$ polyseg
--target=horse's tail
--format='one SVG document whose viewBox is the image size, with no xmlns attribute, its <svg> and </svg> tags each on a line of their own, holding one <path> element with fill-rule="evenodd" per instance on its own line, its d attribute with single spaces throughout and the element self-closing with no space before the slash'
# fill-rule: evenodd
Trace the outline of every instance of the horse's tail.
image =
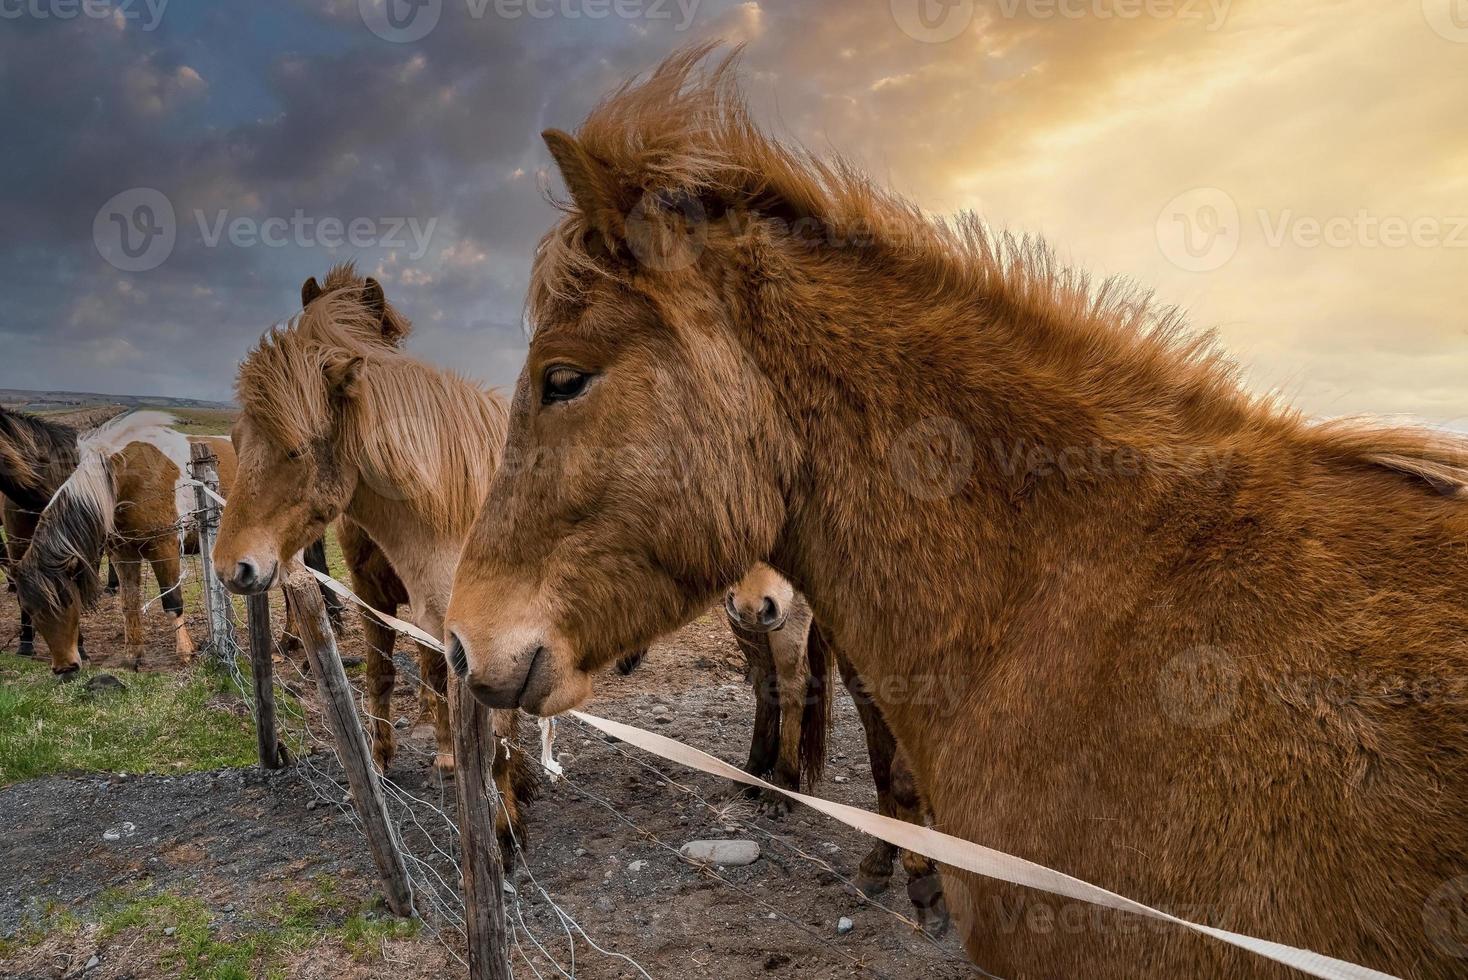
<svg viewBox="0 0 1468 980">
<path fill-rule="evenodd" d="M 835 656 L 818 622 L 812 621 L 809 631 L 806 652 L 808 667 L 799 749 L 799 766 L 806 785 L 810 789 L 822 777 L 827 757 L 827 745 L 831 722 L 832 687 L 830 681 Z"/>
</svg>

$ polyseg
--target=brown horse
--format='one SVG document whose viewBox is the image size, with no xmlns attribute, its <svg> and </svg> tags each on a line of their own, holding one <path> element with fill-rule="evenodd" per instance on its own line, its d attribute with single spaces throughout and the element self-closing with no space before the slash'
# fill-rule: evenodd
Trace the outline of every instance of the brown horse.
<svg viewBox="0 0 1468 980">
<path fill-rule="evenodd" d="M 755 560 L 767 557 L 809 599 L 817 621 L 859 672 L 911 763 L 939 827 L 1192 918 L 1411 977 L 1462 977 L 1451 913 L 1468 875 L 1468 543 L 1468 452 L 1437 433 L 1345 422 L 1318 424 L 1241 389 L 1234 366 L 1131 290 L 1061 270 L 1043 247 L 994 237 L 974 218 L 939 223 L 839 162 L 824 162 L 761 135 L 739 99 L 732 62 L 703 71 L 704 49 L 683 53 L 596 108 L 576 135 L 545 134 L 573 200 L 536 255 L 529 302 L 534 333 L 513 406 L 505 461 L 465 546 L 447 622 L 465 652 L 471 689 L 487 704 L 555 714 L 585 700 L 596 672 L 621 650 L 689 621 Z M 1281 977 L 1291 971 L 1211 939 L 959 872 L 944 887 L 971 957 L 1005 977 Z M 594 446 L 599 466 L 574 466 Z"/>
<path fill-rule="evenodd" d="M 228 487 L 233 480 L 234 455 L 227 441 L 216 437 L 187 437 L 171 429 L 172 417 L 156 412 L 136 412 L 107 423 L 78 440 L 79 464 L 43 509 L 28 548 L 15 570 L 20 605 L 29 612 L 51 651 L 53 673 L 70 674 L 80 668 L 80 615 L 101 593 L 97 565 L 105 550 L 119 575 L 124 623 L 124 641 L 136 667 L 144 644 L 141 565 L 150 564 L 161 591 L 160 602 L 172 620 L 177 651 L 187 664 L 195 649 L 183 617 L 183 600 L 180 585 L 180 552 L 193 503 L 192 491 L 180 483 L 187 475 L 191 443 L 204 442 L 219 456 L 221 486 Z"/>
<path fill-rule="evenodd" d="M 4 559 L 9 591 L 15 591 L 14 575 L 34 534 L 40 513 L 77 464 L 77 431 L 72 427 L 26 413 L 0 408 L 0 524 L 5 530 L 5 550 Z M 30 613 L 22 607 L 17 654 L 30 657 L 34 652 L 34 628 Z"/>
<path fill-rule="evenodd" d="M 820 778 L 825 763 L 831 692 L 828 680 L 832 659 L 837 662 L 864 729 L 880 813 L 924 826 L 926 811 L 910 768 L 868 691 L 846 658 L 831 649 L 814 621 L 808 603 L 785 578 L 765 563 L 757 563 L 726 595 L 725 610 L 733 634 L 747 656 L 756 698 L 756 710 L 747 771 L 786 789 L 798 790 L 803 782 L 811 788 Z M 870 898 L 888 889 L 899 852 L 908 878 L 907 891 L 926 928 L 940 935 L 948 926 L 948 914 L 936 863 L 922 856 L 878 840 L 860 863 L 855 885 Z M 788 797 L 768 793 L 762 805 L 776 817 L 788 809 Z"/>
<path fill-rule="evenodd" d="M 219 576 L 232 591 L 248 594 L 269 588 L 286 560 L 340 515 L 352 519 L 382 551 L 407 590 L 412 619 L 429 634 L 440 635 L 457 556 L 499 460 L 507 414 L 499 396 L 403 353 L 397 346 L 408 324 L 389 307 L 379 283 L 370 278 L 313 296 L 314 279 L 303 288 L 303 310 L 289 326 L 270 332 L 241 364 L 236 391 L 243 409 L 231 434 L 241 462 L 236 493 L 225 511 L 214 553 Z M 511 832 L 523 839 L 520 808 L 535 786 L 534 763 L 522 751 L 495 752 L 495 778 L 505 799 L 500 829 L 507 855 L 512 854 Z M 436 766 L 450 772 L 454 764 L 449 727 L 441 724 Z M 513 742 L 518 716 L 503 711 L 495 717 L 496 730 Z"/>
<path fill-rule="evenodd" d="M 370 615 L 364 615 L 360 617 L 367 651 L 366 666 L 369 712 L 369 727 L 374 760 L 382 771 L 386 771 L 395 753 L 396 741 L 391 715 L 391 696 L 396 684 L 396 666 L 392 658 L 397 633 Z M 401 606 L 411 604 L 408 591 L 386 557 L 362 527 L 343 515 L 336 523 L 337 537 L 356 595 L 374 609 L 395 616 Z M 442 654 L 418 644 L 420 716 L 433 721 L 437 745 L 452 745 L 449 710 L 445 697 L 446 668 Z"/>
</svg>

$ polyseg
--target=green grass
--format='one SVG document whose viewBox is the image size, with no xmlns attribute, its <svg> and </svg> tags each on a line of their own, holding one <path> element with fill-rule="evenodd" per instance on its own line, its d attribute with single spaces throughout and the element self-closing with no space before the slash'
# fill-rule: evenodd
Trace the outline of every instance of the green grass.
<svg viewBox="0 0 1468 980">
<path fill-rule="evenodd" d="M 139 887 L 112 889 L 100 895 L 85 917 L 97 925 L 96 939 L 102 946 L 136 937 L 158 951 L 158 966 L 169 975 L 192 980 L 246 980 L 253 977 L 286 978 L 291 957 L 321 942 L 339 941 L 353 958 L 367 962 L 379 958 L 383 940 L 414 938 L 421 928 L 421 921 L 375 917 L 342 894 L 335 880 L 323 875 L 258 909 L 249 925 L 219 926 L 207 906 L 196 898 L 172 892 L 150 892 Z M 9 940 L 0 939 L 0 958 L 40 944 L 49 935 L 74 935 L 83 929 L 82 917 L 52 905 Z"/>
<path fill-rule="evenodd" d="M 181 674 L 118 673 L 128 690 L 91 694 L 84 689 L 85 680 L 96 671 L 84 668 L 78 680 L 60 685 L 49 672 L 49 662 L 0 654 L 0 786 L 51 773 L 77 771 L 107 771 L 176 773 L 250 764 L 256 756 L 252 720 L 207 705 L 211 698 L 226 690 L 229 682 L 201 667 Z"/>
<path fill-rule="evenodd" d="M 184 433 L 194 435 L 228 435 L 236 414 L 233 410 L 196 408 L 165 408 L 176 420 L 175 428 Z"/>
</svg>

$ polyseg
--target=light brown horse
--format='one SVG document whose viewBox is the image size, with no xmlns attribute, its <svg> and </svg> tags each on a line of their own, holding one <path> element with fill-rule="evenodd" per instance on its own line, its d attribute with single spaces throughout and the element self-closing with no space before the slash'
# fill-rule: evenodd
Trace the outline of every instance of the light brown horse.
<svg viewBox="0 0 1468 980">
<path fill-rule="evenodd" d="M 193 657 L 194 645 L 184 620 L 180 575 L 180 554 L 193 504 L 193 492 L 179 483 L 186 477 L 191 444 L 205 442 L 219 458 L 221 486 L 227 488 L 234 478 L 234 454 L 227 440 L 215 437 L 188 437 L 170 428 L 173 418 L 158 412 L 135 412 L 107 423 L 78 440 L 79 463 L 42 511 L 28 548 L 15 569 L 18 597 L 51 651 L 53 673 L 67 675 L 80 668 L 80 616 L 99 596 L 102 584 L 96 570 L 104 550 L 119 576 L 126 648 L 135 668 L 141 658 L 144 638 L 141 566 L 150 564 L 161 592 L 160 601 L 172 623 L 177 651 L 186 664 Z"/>
<path fill-rule="evenodd" d="M 808 603 L 784 577 L 763 562 L 757 564 L 726 594 L 725 609 L 733 634 L 747 657 L 757 702 L 747 771 L 790 790 L 814 786 L 823 773 L 830 720 L 830 665 L 834 658 L 856 706 L 864 731 L 880 813 L 924 826 L 926 811 L 910 767 L 862 681 L 846 658 L 832 650 L 814 621 Z M 930 859 L 879 840 L 860 863 L 855 885 L 870 898 L 888 889 L 899 852 L 908 878 L 907 891 L 926 928 L 941 935 L 949 921 L 937 867 Z M 789 809 L 786 796 L 770 793 L 762 801 L 767 813 L 777 816 Z"/>
<path fill-rule="evenodd" d="M 245 595 L 269 588 L 283 563 L 339 516 L 347 516 L 371 537 L 406 587 L 413 621 L 430 634 L 440 635 L 457 556 L 499 460 L 507 411 L 499 396 L 401 352 L 396 346 L 408 324 L 390 311 L 380 284 L 370 278 L 314 296 L 310 279 L 303 290 L 304 309 L 289 326 L 268 333 L 241 364 L 236 391 L 242 410 L 231 435 L 240 460 L 237 490 L 226 508 L 214 552 L 218 574 L 231 590 Z M 513 853 L 510 831 L 524 841 L 520 805 L 535 787 L 534 764 L 522 751 L 495 752 L 495 778 L 505 799 L 500 829 L 507 856 Z M 449 726 L 439 725 L 436 767 L 449 772 L 454 766 Z M 514 741 L 517 714 L 503 711 L 495 716 L 496 731 Z M 383 757 L 382 732 L 373 728 Z"/>
<path fill-rule="evenodd" d="M 1134 291 L 1061 270 L 1043 247 L 994 237 L 974 218 L 938 223 L 838 161 L 822 161 L 763 136 L 744 110 L 730 62 L 704 70 L 702 49 L 681 54 L 596 108 L 576 135 L 545 134 L 573 200 L 536 255 L 529 302 L 534 333 L 513 404 L 505 461 L 464 549 L 447 623 L 466 653 L 472 690 L 487 704 L 553 714 L 581 703 L 616 652 L 688 622 L 755 560 L 767 557 L 809 599 L 817 621 L 859 672 L 910 760 L 940 828 L 1199 920 L 1411 977 L 1462 977 L 1462 937 L 1451 930 L 1468 872 L 1468 468 L 1464 446 L 1435 433 L 1346 422 L 1317 424 L 1242 389 L 1233 366 Z M 1286 968 L 1207 938 L 957 872 L 944 888 L 970 955 L 987 970 L 1011 978 L 1292 977 Z M 600 466 L 570 466 L 589 445 Z"/>
</svg>

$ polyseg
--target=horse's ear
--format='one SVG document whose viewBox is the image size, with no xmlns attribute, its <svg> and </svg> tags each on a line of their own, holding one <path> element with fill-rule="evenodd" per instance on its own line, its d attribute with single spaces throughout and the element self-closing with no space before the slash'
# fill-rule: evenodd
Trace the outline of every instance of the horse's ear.
<svg viewBox="0 0 1468 980">
<path fill-rule="evenodd" d="M 386 302 L 384 290 L 379 281 L 372 277 L 367 277 L 362 288 L 362 305 L 374 318 L 379 324 L 383 323 L 386 313 Z"/>
<path fill-rule="evenodd" d="M 606 245 L 614 251 L 626 238 L 625 215 L 627 211 L 621 191 L 607 167 L 593 157 L 569 134 L 557 129 L 547 129 L 542 136 L 560 172 L 574 203 L 591 227 L 601 234 Z"/>
<path fill-rule="evenodd" d="M 301 291 L 301 301 L 303 309 L 321 295 L 323 291 L 315 276 L 309 278 L 302 284 Z"/>
<path fill-rule="evenodd" d="M 327 389 L 332 398 L 339 401 L 349 400 L 355 396 L 364 359 L 363 356 L 350 354 L 343 351 L 329 356 L 324 366 L 324 373 L 327 383 Z"/>
</svg>

